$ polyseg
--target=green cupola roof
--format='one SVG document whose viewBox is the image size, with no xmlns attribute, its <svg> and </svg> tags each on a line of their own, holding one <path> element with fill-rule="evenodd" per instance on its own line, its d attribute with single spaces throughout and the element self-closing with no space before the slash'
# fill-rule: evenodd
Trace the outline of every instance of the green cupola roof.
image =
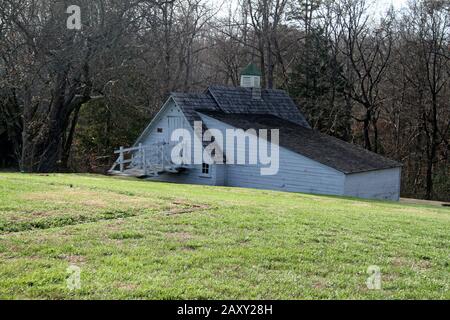
<svg viewBox="0 0 450 320">
<path fill-rule="evenodd" d="M 241 74 L 239 75 L 244 76 L 242 75 L 249 76 L 260 76 L 262 75 L 261 71 L 255 64 L 251 63 L 241 72 Z"/>
</svg>

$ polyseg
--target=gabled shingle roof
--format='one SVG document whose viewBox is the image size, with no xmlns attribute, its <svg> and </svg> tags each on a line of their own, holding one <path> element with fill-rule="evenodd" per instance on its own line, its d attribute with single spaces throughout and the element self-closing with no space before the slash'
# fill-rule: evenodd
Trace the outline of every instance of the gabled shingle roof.
<svg viewBox="0 0 450 320">
<path fill-rule="evenodd" d="M 252 88 L 212 86 L 207 90 L 215 100 L 223 112 L 228 113 L 271 114 L 283 119 L 289 120 L 302 126 L 310 127 L 304 116 L 294 102 L 285 91 L 272 89 L 261 89 L 261 99 L 253 99 Z"/>
<path fill-rule="evenodd" d="M 272 115 L 262 114 L 233 114 L 215 111 L 203 110 L 201 113 L 228 124 L 236 128 L 247 130 L 251 128 L 256 130 L 263 129 L 279 129 L 280 133 L 279 142 L 280 146 L 300 154 L 315 161 L 337 170 L 346 174 L 399 167 L 401 164 L 355 145 L 343 141 L 297 124 Z"/>
<path fill-rule="evenodd" d="M 251 88 L 212 86 L 207 89 L 205 93 L 172 93 L 171 96 L 184 113 L 188 121 L 193 125 L 193 121 L 200 121 L 195 111 L 202 110 L 221 111 L 227 113 L 246 113 L 269 114 L 275 115 L 283 119 L 289 120 L 303 126 L 310 127 L 305 118 L 296 105 L 286 92 L 282 90 L 261 90 L 261 99 L 252 99 L 252 92 Z"/>
<path fill-rule="evenodd" d="M 196 112 L 196 110 L 219 110 L 216 101 L 212 97 L 212 96 L 206 93 L 172 93 L 171 96 L 174 100 L 177 105 L 183 112 L 186 118 L 191 124 L 193 126 L 195 121 L 201 121 L 201 119 Z"/>
</svg>

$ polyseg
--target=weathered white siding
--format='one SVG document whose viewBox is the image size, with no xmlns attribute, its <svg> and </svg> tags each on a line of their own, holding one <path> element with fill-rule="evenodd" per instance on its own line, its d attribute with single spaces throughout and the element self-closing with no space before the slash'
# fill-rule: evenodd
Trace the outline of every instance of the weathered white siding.
<svg viewBox="0 0 450 320">
<path fill-rule="evenodd" d="M 179 116 L 183 118 L 183 128 L 188 130 L 194 137 L 193 129 L 185 118 L 182 112 L 171 98 L 152 122 L 138 142 L 144 145 L 153 145 L 162 142 L 170 142 L 170 137 L 168 136 L 169 124 L 169 117 Z M 217 170 L 216 166 L 212 165 L 210 169 L 210 175 L 206 176 L 202 174 L 202 170 L 201 165 L 192 165 L 185 171 L 177 174 L 167 173 L 162 174 L 157 177 L 148 178 L 152 180 L 190 184 L 219 185 L 223 185 L 223 170 Z M 219 171 L 219 178 L 216 182 L 216 172 Z M 192 142 L 192 156 L 194 153 L 194 145 Z M 162 129 L 162 132 L 158 132 L 158 128 Z"/>
<path fill-rule="evenodd" d="M 345 195 L 363 198 L 380 199 L 398 201 L 400 197 L 401 168 L 393 168 L 391 169 L 380 170 L 351 174 L 347 175 L 345 181 Z"/>
<path fill-rule="evenodd" d="M 320 194 L 343 195 L 344 191 L 345 174 L 298 154 L 284 148 L 280 147 L 280 158 L 279 171 L 276 175 L 268 176 L 262 176 L 260 170 L 262 165 L 241 165 L 227 164 L 226 169 L 226 185 L 230 186 L 269 189 L 294 192 L 299 192 Z M 225 129 L 234 129 L 229 125 L 205 115 L 200 115 L 208 128 L 213 128 L 221 130 L 226 141 Z M 236 152 L 245 152 L 245 150 L 237 148 Z"/>
<path fill-rule="evenodd" d="M 220 186 L 226 186 L 227 184 L 227 175 L 228 169 L 226 165 L 224 164 L 220 164 L 218 165 L 213 165 L 215 177 L 215 185 Z"/>
<path fill-rule="evenodd" d="M 173 101 L 174 100 L 169 100 L 161 111 L 152 122 L 146 133 L 139 142 L 145 145 L 152 145 L 161 142 L 169 142 L 167 137 L 168 127 L 168 116 L 179 116 L 184 119 L 183 126 L 184 128 L 188 128 L 187 122 L 184 118 L 183 114 Z M 162 128 L 162 132 L 158 132 L 158 128 Z"/>
</svg>

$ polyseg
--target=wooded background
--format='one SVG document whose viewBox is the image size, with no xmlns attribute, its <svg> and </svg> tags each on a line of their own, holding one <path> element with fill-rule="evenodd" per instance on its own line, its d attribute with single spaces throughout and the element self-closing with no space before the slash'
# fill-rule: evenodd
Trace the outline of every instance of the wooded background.
<svg viewBox="0 0 450 320">
<path fill-rule="evenodd" d="M 287 89 L 315 129 L 359 145 L 403 163 L 402 195 L 431 199 L 450 200 L 449 155 L 450 121 L 450 0 L 411 0 L 407 8 L 379 11 L 373 2 L 362 0 L 240 0 L 232 4 L 199 0 L 0 0 L 0 167 L 17 168 L 25 172 L 53 172 L 57 171 L 104 172 L 114 160 L 113 149 L 121 145 L 130 146 L 172 91 L 200 91 L 213 84 L 239 86 L 239 72 L 251 61 L 261 66 L 263 87 Z M 82 27 L 80 31 L 67 29 L 67 6 L 76 4 L 81 7 Z"/>
</svg>

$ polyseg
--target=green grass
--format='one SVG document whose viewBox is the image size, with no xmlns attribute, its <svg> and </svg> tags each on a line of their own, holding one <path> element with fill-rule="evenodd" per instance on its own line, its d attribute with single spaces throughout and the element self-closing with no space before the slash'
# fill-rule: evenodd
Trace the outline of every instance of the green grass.
<svg viewBox="0 0 450 320">
<path fill-rule="evenodd" d="M 0 173 L 0 299 L 213 299 L 423 299 L 450 299 L 450 209 L 438 207 L 266 191 L 157 183 L 89 175 L 31 175 Z M 367 270 L 372 264 L 381 267 L 382 290 L 368 290 L 366 284 Z M 70 291 L 66 286 L 67 269 L 71 264 L 81 268 L 81 289 Z"/>
</svg>

